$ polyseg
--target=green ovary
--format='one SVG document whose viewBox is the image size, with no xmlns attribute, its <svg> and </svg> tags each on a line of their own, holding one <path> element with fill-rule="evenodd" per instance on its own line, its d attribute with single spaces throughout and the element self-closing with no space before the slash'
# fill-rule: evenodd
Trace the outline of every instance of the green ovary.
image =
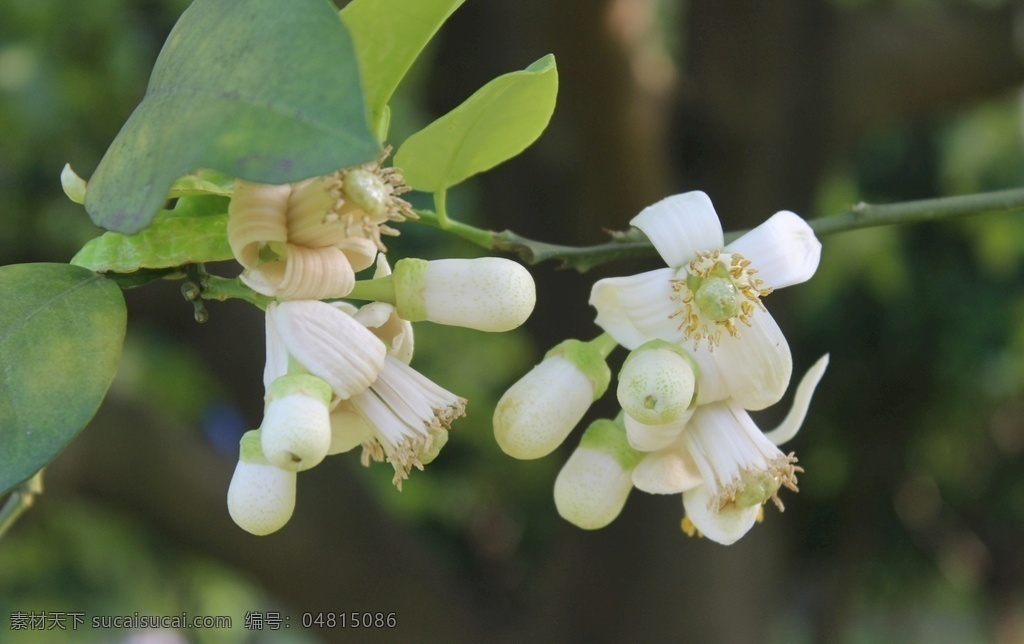
<svg viewBox="0 0 1024 644">
<path fill-rule="evenodd" d="M 732 281 L 728 278 L 712 275 L 705 279 L 694 294 L 694 300 L 704 316 L 712 320 L 722 322 L 738 316 L 742 313 L 740 295 Z"/>
</svg>

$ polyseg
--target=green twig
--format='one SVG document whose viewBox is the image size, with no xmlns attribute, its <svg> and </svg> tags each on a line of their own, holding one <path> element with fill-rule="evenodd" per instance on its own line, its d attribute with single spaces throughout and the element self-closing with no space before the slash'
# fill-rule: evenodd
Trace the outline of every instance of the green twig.
<svg viewBox="0 0 1024 644">
<path fill-rule="evenodd" d="M 807 220 L 810 226 L 819 237 L 871 227 L 909 224 L 997 212 L 1007 213 L 1024 211 L 1024 188 L 887 204 L 858 203 L 846 211 L 836 215 Z M 609 242 L 590 246 L 576 247 L 551 244 L 526 238 L 511 231 L 497 232 L 482 230 L 447 218 L 445 229 L 489 250 L 515 253 L 527 264 L 535 264 L 549 260 L 560 260 L 563 268 L 573 268 L 582 273 L 603 264 L 626 259 L 656 256 L 656 252 L 648 239 L 637 229 L 610 233 L 612 238 Z M 442 228 L 436 215 L 428 211 L 417 211 L 422 223 Z M 743 230 L 726 233 L 725 242 L 730 242 L 747 232 Z"/>
<path fill-rule="evenodd" d="M 208 300 L 225 301 L 231 299 L 241 299 L 251 303 L 263 310 L 274 301 L 274 298 L 257 293 L 247 286 L 238 278 L 225 278 L 211 275 L 206 277 L 202 288 L 201 297 Z"/>
<path fill-rule="evenodd" d="M 0 539 L 7 532 L 19 517 L 33 505 L 35 498 L 43 492 L 42 475 L 44 470 L 40 470 L 30 478 L 12 491 L 7 501 L 0 510 Z"/>
</svg>

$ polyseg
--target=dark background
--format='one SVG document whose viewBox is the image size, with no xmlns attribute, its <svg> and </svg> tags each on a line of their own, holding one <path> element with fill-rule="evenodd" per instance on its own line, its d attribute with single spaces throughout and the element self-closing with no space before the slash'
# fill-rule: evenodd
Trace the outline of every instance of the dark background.
<svg viewBox="0 0 1024 644">
<path fill-rule="evenodd" d="M 354 453 L 335 457 L 300 477 L 296 514 L 281 532 L 258 539 L 232 525 L 224 501 L 241 431 L 260 423 L 264 324 L 260 312 L 242 303 L 210 304 L 211 321 L 199 327 L 172 282 L 128 292 L 129 334 L 119 375 L 95 420 L 47 470 L 46 492 L 0 544 L 0 620 L 14 611 L 234 615 L 233 632 L 191 631 L 169 641 L 391 640 L 454 641 L 932 642 L 1024 641 L 1024 299 L 1021 287 L 1024 226 L 1018 216 L 990 215 L 974 219 L 847 233 L 825 239 L 822 264 L 813 281 L 770 296 L 766 303 L 788 335 L 798 374 L 826 351 L 832 360 L 801 433 L 791 444 L 806 470 L 783 515 L 773 511 L 739 543 L 727 548 L 681 533 L 681 501 L 634 492 L 621 516 L 604 531 L 582 532 L 556 516 L 550 488 L 578 433 L 558 453 L 536 462 L 514 462 L 493 446 L 489 416 L 500 393 L 561 339 L 597 335 L 587 298 L 594 279 L 652 268 L 658 263 L 616 263 L 581 276 L 548 263 L 530 268 L 538 284 L 538 310 L 520 332 L 498 335 L 419 324 L 415 367 L 471 402 L 441 457 L 395 492 L 386 465 L 363 471 Z M 839 213 L 860 199 L 881 203 L 1012 187 L 1023 183 L 1020 8 L 1010 2 L 754 0 L 468 0 L 448 22 L 393 102 L 393 143 L 456 105 L 485 82 L 552 52 L 560 65 L 560 96 L 549 130 L 526 153 L 454 191 L 448 208 L 455 218 L 556 243 L 595 244 L 662 196 L 695 188 L 709 193 L 728 231 L 751 227 L 782 208 L 813 217 Z M 155 55 L 186 2 L 179 0 L 6 0 L 0 7 L 0 264 L 66 260 L 99 230 L 60 191 L 59 172 L 66 161 L 86 178 L 142 95 Z M 394 631 L 302 630 L 303 611 L 395 611 Z M 391 247 L 394 257 L 472 255 L 479 250 L 408 223 Z M 249 611 L 278 611 L 292 618 L 288 632 L 243 632 L 240 617 Z M 127 635 L 84 630 L 67 641 L 106 641 Z M 788 400 L 756 417 L 768 428 L 784 414 Z M 608 399 L 593 414 L 615 413 Z"/>
</svg>

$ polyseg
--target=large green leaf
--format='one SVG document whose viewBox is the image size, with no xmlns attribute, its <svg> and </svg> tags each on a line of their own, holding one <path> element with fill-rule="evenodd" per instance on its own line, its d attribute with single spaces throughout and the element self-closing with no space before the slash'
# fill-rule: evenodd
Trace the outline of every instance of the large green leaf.
<svg viewBox="0 0 1024 644">
<path fill-rule="evenodd" d="M 181 197 L 174 209 L 161 211 L 149 226 L 135 235 L 107 232 L 87 242 L 70 262 L 95 271 L 133 272 L 141 268 L 162 268 L 178 266 L 188 263 L 205 263 L 232 259 L 233 253 L 227 240 L 228 198 L 207 195 L 196 197 Z"/>
<path fill-rule="evenodd" d="M 281 184 L 373 159 L 379 154 L 376 139 L 369 131 L 354 49 L 347 30 L 329 4 L 322 0 L 196 0 L 173 28 L 156 62 L 145 97 L 115 139 L 89 182 L 84 204 L 95 222 L 105 228 L 131 234 L 147 226 L 162 206 L 174 179 L 198 168 L 207 168 L 252 181 Z"/>
<path fill-rule="evenodd" d="M 86 269 L 65 264 L 19 264 L 0 267 L 0 385 L 0 495 L 9 490 L 49 463 L 91 419 L 105 395 L 117 368 L 125 332 L 126 312 L 121 292 L 112 282 Z"/>
<path fill-rule="evenodd" d="M 363 87 L 372 127 L 382 140 L 387 133 L 387 104 L 394 91 L 422 50 L 443 23 L 465 0 L 354 0 L 342 9 L 341 16 L 351 33 L 362 73 Z"/>
<path fill-rule="evenodd" d="M 410 137 L 404 142 L 395 156 L 395 165 L 402 168 L 405 182 L 417 190 L 432 192 L 441 191 L 518 154 L 537 139 L 547 125 L 554 110 L 558 81 L 554 56 L 548 55 L 532 64 L 525 70 L 502 75 L 488 83 L 459 106 Z"/>
</svg>

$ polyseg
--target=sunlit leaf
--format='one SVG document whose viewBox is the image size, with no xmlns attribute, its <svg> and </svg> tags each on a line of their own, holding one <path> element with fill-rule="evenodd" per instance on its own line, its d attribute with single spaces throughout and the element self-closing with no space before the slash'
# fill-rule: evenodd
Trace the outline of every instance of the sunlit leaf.
<svg viewBox="0 0 1024 644">
<path fill-rule="evenodd" d="M 529 66 L 526 70 L 503 75 L 491 81 L 456 108 L 406 140 L 395 155 L 395 166 L 402 168 L 405 182 L 417 190 L 435 192 L 457 184 L 472 175 L 490 168 L 518 154 L 536 140 L 548 124 L 555 105 L 558 81 L 554 56 L 548 55 Z"/>
<path fill-rule="evenodd" d="M 341 17 L 351 32 L 363 77 L 363 88 L 372 127 L 382 141 L 387 131 L 387 103 L 396 88 L 422 50 L 446 19 L 462 4 L 464 0 L 353 0 L 341 10 Z"/>
<path fill-rule="evenodd" d="M 125 333 L 126 311 L 120 290 L 112 282 L 84 268 L 63 264 L 19 264 L 0 267 L 0 384 L 0 494 L 5 493 L 46 465 L 64 448 L 95 414 L 115 374 Z"/>
<path fill-rule="evenodd" d="M 174 209 L 162 211 L 147 228 L 131 236 L 109 231 L 87 242 L 70 263 L 96 271 L 132 272 L 142 268 L 165 268 L 191 263 L 217 262 L 230 259 L 234 256 L 227 240 L 227 198 L 209 197 L 182 197 Z"/>
<path fill-rule="evenodd" d="M 256 182 L 281 184 L 377 158 L 378 146 L 368 127 L 354 49 L 346 28 L 328 3 L 320 0 L 196 0 L 173 28 L 155 65 L 146 95 L 107 151 L 89 184 L 84 204 L 95 222 L 105 228 L 131 234 L 147 226 L 162 206 L 175 179 L 198 168 L 208 168 Z"/>
</svg>

